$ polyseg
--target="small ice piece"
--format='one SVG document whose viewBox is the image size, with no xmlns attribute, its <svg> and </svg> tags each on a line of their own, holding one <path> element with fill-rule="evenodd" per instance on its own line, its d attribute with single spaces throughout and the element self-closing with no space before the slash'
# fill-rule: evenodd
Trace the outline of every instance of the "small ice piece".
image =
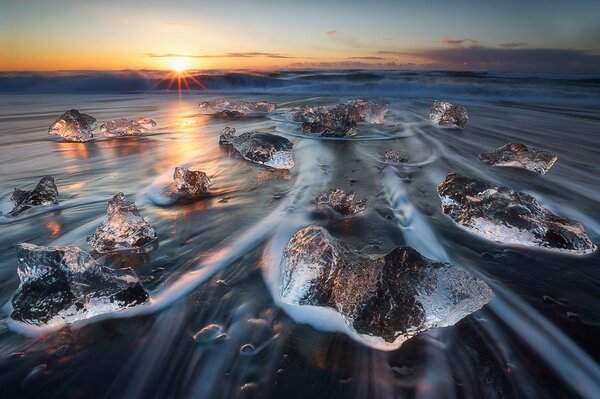
<svg viewBox="0 0 600 399">
<path fill-rule="evenodd" d="M 358 131 L 357 124 L 362 122 L 367 123 L 383 123 L 384 118 L 389 108 L 387 104 L 362 99 L 358 99 L 341 104 L 332 107 L 328 106 L 303 106 L 292 109 L 289 114 L 291 120 L 302 124 L 302 131 L 309 133 L 318 133 L 323 137 L 343 137 L 356 135 Z"/>
<path fill-rule="evenodd" d="M 391 150 L 386 151 L 384 155 L 385 161 L 391 163 L 404 163 L 408 162 L 408 157 L 404 156 L 399 150 L 395 149 L 391 149 Z"/>
<path fill-rule="evenodd" d="M 11 198 L 11 200 L 15 202 L 15 207 L 7 214 L 10 216 L 16 216 L 33 207 L 38 206 L 58 204 L 58 190 L 53 178 L 50 176 L 46 176 L 41 179 L 33 190 L 29 191 L 22 190 L 15 188 Z"/>
<path fill-rule="evenodd" d="M 236 128 L 227 127 L 222 130 L 219 140 L 219 144 L 224 145 L 231 145 L 244 159 L 277 169 L 290 169 L 294 167 L 293 143 L 284 137 L 268 133 L 254 132 L 248 132 L 235 136 Z"/>
<path fill-rule="evenodd" d="M 358 201 L 354 201 L 355 192 L 349 192 L 347 193 L 340 189 L 329 189 L 326 193 L 322 193 L 315 198 L 315 203 L 318 205 L 327 205 L 337 212 L 343 215 L 352 215 L 358 212 L 365 210 L 367 206 L 367 200 L 365 199 Z"/>
<path fill-rule="evenodd" d="M 177 196 L 183 199 L 196 199 L 205 196 L 209 190 L 210 181 L 206 173 L 199 171 L 193 171 L 186 168 L 176 167 L 174 173 L 173 177 L 176 189 L 177 189 Z"/>
<path fill-rule="evenodd" d="M 204 101 L 199 104 L 199 109 L 207 114 L 212 114 L 224 118 L 232 118 L 253 117 L 262 116 L 274 112 L 277 108 L 276 104 L 265 101 L 259 101 L 253 102 L 238 100 L 215 99 L 215 100 Z"/>
<path fill-rule="evenodd" d="M 68 141 L 77 142 L 85 142 L 93 139 L 92 131 L 96 128 L 97 122 L 95 118 L 89 115 L 80 113 L 77 109 L 71 109 L 62 114 L 48 129 L 49 134 L 59 136 Z"/>
<path fill-rule="evenodd" d="M 46 247 L 25 243 L 17 244 L 18 265 L 17 272 L 20 279 L 20 284 L 12 300 L 13 309 L 10 318 L 33 325 L 59 325 L 109 312 L 116 311 L 146 302 L 149 296 L 132 269 L 120 269 L 114 270 L 99 264 L 86 252 L 75 246 Z"/>
<path fill-rule="evenodd" d="M 387 345 L 399 346 L 407 340 L 420 333 L 433 328 L 450 326 L 484 306 L 494 297 L 492 290 L 481 280 L 464 270 L 445 263 L 434 261 L 424 257 L 411 247 L 405 246 L 396 247 L 389 254 L 381 256 L 365 255 L 349 249 L 344 243 L 331 236 L 326 229 L 316 226 L 308 226 L 298 231 L 289 241 L 284 250 L 280 271 L 281 282 L 280 294 L 284 303 L 298 305 L 310 305 L 332 308 L 341 314 L 349 327 L 370 342 L 376 337 L 383 339 Z"/>
<path fill-rule="evenodd" d="M 442 201 L 442 211 L 453 219 L 457 224 L 482 237 L 503 244 L 537 247 L 578 255 L 593 253 L 597 248 L 588 236 L 580 223 L 556 215 L 539 205 L 536 199 L 531 195 L 487 182 L 474 179 L 450 172 L 438 188 L 438 194 Z"/>
<path fill-rule="evenodd" d="M 100 125 L 100 129 L 103 134 L 108 137 L 125 136 L 132 136 L 139 135 L 157 126 L 157 122 L 152 119 L 140 117 L 138 118 L 130 119 L 120 118 Z"/>
<path fill-rule="evenodd" d="M 469 120 L 467 110 L 464 106 L 454 105 L 445 101 L 434 101 L 430 111 L 430 118 L 433 123 L 442 127 L 458 128 L 462 129 Z"/>
<path fill-rule="evenodd" d="M 501 167 L 512 167 L 519 168 L 543 175 L 551 168 L 558 159 L 556 155 L 547 151 L 524 145 L 520 143 L 509 143 L 501 147 L 480 154 L 479 159 L 488 164 Z"/>
<path fill-rule="evenodd" d="M 109 201 L 107 210 L 108 216 L 96 230 L 93 234 L 87 237 L 87 243 L 93 247 L 100 253 L 105 253 L 114 251 L 138 249 L 156 240 L 157 236 L 155 231 L 144 219 L 141 215 L 134 202 L 127 201 L 123 193 L 118 193 Z"/>
</svg>

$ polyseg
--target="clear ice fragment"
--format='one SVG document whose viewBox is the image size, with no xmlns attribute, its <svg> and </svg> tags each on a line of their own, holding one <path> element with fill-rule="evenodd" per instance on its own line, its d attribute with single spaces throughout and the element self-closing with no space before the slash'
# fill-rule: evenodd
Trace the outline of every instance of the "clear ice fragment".
<svg viewBox="0 0 600 399">
<path fill-rule="evenodd" d="M 139 249 L 152 242 L 157 239 L 157 235 L 155 231 L 144 219 L 141 215 L 134 202 L 128 201 L 123 193 L 118 193 L 109 201 L 107 210 L 108 216 L 96 230 L 93 234 L 87 237 L 87 243 L 91 245 L 98 253 L 105 253 L 114 251 L 125 250 Z"/>
<path fill-rule="evenodd" d="M 20 279 L 20 284 L 12 300 L 13 309 L 10 318 L 33 325 L 59 325 L 134 306 L 146 302 L 149 296 L 132 269 L 120 269 L 114 270 L 99 264 L 86 252 L 74 246 L 50 247 L 38 246 L 26 243 L 17 244 L 18 266 L 17 272 Z"/>
<path fill-rule="evenodd" d="M 85 142 L 93 139 L 92 131 L 96 128 L 97 122 L 95 118 L 89 115 L 80 113 L 77 109 L 71 109 L 62 114 L 48 129 L 49 134 L 60 136 L 66 141 L 81 142 Z"/>
</svg>

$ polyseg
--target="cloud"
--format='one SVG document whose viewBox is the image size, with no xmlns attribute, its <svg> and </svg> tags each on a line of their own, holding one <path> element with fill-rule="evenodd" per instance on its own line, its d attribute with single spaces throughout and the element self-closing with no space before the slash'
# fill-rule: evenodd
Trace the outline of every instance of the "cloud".
<svg viewBox="0 0 600 399">
<path fill-rule="evenodd" d="M 499 71 L 542 72 L 595 72 L 600 70 L 600 55 L 585 50 L 538 48 L 500 48 L 480 46 L 471 46 L 467 47 L 460 47 L 388 51 L 389 50 L 375 52 L 379 55 L 384 55 L 398 57 L 413 57 L 414 61 L 423 64 L 432 64 L 440 68 Z"/>
<path fill-rule="evenodd" d="M 233 52 L 217 55 L 212 55 L 208 54 L 202 55 L 187 54 L 171 53 L 146 53 L 145 56 L 152 58 L 189 58 L 200 59 L 223 58 L 255 58 L 259 57 L 268 58 L 281 59 L 296 58 L 301 58 L 297 57 L 276 53 L 264 52 Z M 305 59 L 306 57 L 300 57 Z"/>
<path fill-rule="evenodd" d="M 337 32 L 334 30 L 330 30 L 332 31 L 328 31 L 324 32 L 324 35 L 327 36 L 331 37 L 332 36 L 336 35 Z"/>
<path fill-rule="evenodd" d="M 506 48 L 511 48 L 524 47 L 528 45 L 528 43 L 526 42 L 507 42 L 509 43 L 504 43 L 500 44 L 501 47 Z"/>
<path fill-rule="evenodd" d="M 461 47 L 465 45 L 475 45 L 479 44 L 479 41 L 471 39 L 445 39 L 441 41 L 441 43 L 447 46 L 454 47 Z"/>
<path fill-rule="evenodd" d="M 347 59 L 354 60 L 385 60 L 388 58 L 377 56 L 356 56 L 354 57 L 350 57 Z"/>
<path fill-rule="evenodd" d="M 304 68 L 342 69 L 406 69 L 416 66 L 410 63 L 400 64 L 393 61 L 385 62 L 378 62 L 374 63 L 348 60 L 345 61 L 332 61 L 310 62 L 297 62 L 290 64 L 291 67 Z"/>
</svg>

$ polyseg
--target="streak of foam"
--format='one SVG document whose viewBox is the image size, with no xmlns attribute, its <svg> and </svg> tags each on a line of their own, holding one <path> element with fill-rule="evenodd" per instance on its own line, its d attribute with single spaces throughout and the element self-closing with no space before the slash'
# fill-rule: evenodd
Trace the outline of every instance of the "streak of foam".
<svg viewBox="0 0 600 399">
<path fill-rule="evenodd" d="M 388 165 L 384 171 L 384 189 L 388 202 L 400 229 L 407 244 L 415 249 L 427 257 L 441 261 L 449 261 L 447 253 L 434 232 L 421 213 L 415 207 L 409 197 L 406 185 L 399 176 L 396 169 Z"/>
</svg>

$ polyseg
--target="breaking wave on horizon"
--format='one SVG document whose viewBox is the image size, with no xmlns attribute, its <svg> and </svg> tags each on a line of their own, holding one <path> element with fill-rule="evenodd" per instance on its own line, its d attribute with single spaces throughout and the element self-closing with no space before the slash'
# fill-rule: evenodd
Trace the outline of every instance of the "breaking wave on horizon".
<svg viewBox="0 0 600 399">
<path fill-rule="evenodd" d="M 273 71 L 189 71 L 186 75 L 189 79 L 189 91 L 195 93 L 210 92 L 243 94 L 258 93 L 281 95 L 295 95 L 309 93 L 315 95 L 352 95 L 421 98 L 439 97 L 452 93 L 453 97 L 460 99 L 478 99 L 486 101 L 510 101 L 527 102 L 533 99 L 547 103 L 600 104 L 600 74 L 560 74 L 504 73 L 453 71 L 302 70 L 280 70 Z M 67 71 L 45 72 L 0 72 L 0 92 L 11 93 L 130 93 L 178 91 L 177 84 L 169 85 L 169 71 Z M 199 81 L 204 87 L 194 83 L 193 79 Z"/>
</svg>

